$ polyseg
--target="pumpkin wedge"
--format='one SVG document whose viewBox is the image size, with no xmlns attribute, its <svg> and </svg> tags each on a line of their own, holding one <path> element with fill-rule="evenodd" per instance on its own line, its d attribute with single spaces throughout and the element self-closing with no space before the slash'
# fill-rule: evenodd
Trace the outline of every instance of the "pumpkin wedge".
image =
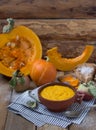
<svg viewBox="0 0 96 130">
<path fill-rule="evenodd" d="M 30 29 L 24 26 L 17 26 L 9 32 L 8 33 L 0 34 L 0 73 L 7 76 L 12 77 L 13 72 L 16 70 L 20 70 L 24 75 L 28 75 L 30 72 L 30 67 L 32 63 L 35 59 L 40 59 L 42 56 L 42 47 L 39 39 L 37 35 Z"/>
<path fill-rule="evenodd" d="M 70 59 L 66 58 L 63 58 L 62 55 L 58 52 L 58 48 L 56 47 L 53 48 L 48 50 L 47 53 L 48 58 L 49 56 L 49 61 L 53 63 L 56 68 L 57 69 L 63 71 L 68 71 L 72 70 L 78 65 L 84 63 L 88 60 L 92 53 L 94 49 L 94 46 L 90 45 L 87 45 L 85 48 L 85 49 L 81 55 L 75 58 L 68 58 Z"/>
</svg>

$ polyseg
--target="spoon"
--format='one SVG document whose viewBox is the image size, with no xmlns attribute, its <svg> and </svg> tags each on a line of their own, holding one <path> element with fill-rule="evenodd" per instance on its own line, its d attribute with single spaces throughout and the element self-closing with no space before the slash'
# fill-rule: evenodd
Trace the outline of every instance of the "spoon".
<svg viewBox="0 0 96 130">
<path fill-rule="evenodd" d="M 82 107 L 80 110 L 76 111 L 70 110 L 64 112 L 64 115 L 69 118 L 75 118 L 79 116 L 83 109 L 92 108 L 96 108 L 96 104 L 95 104 L 91 106 Z"/>
</svg>

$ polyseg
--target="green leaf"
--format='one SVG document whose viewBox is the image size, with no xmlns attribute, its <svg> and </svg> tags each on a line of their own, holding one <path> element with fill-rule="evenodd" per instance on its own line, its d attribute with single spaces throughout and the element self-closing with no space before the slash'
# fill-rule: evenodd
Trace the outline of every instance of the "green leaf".
<svg viewBox="0 0 96 130">
<path fill-rule="evenodd" d="M 9 84 L 12 86 L 9 86 L 13 88 L 16 87 L 17 83 L 17 80 L 15 76 L 14 78 L 12 78 L 9 82 Z"/>
<path fill-rule="evenodd" d="M 96 83 L 92 81 L 90 81 L 86 84 L 88 84 L 88 89 L 89 93 L 95 97 L 96 99 Z"/>
<path fill-rule="evenodd" d="M 87 85 L 90 89 L 90 87 L 95 87 L 96 85 L 94 81 L 89 81 L 87 84 Z"/>
<path fill-rule="evenodd" d="M 89 92 L 96 98 L 96 87 L 92 88 L 89 88 Z"/>
</svg>

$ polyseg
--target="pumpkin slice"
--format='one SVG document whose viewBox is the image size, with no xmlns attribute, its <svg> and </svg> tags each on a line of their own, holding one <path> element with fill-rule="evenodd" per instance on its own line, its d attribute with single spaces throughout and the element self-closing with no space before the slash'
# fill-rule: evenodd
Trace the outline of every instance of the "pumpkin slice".
<svg viewBox="0 0 96 130">
<path fill-rule="evenodd" d="M 14 71 L 16 70 L 20 70 L 24 75 L 28 75 L 30 72 L 30 66 L 31 66 L 33 61 L 42 57 L 42 47 L 39 39 L 37 35 L 30 29 L 24 26 L 16 26 L 11 32 L 4 34 L 0 34 L 0 73 L 7 76 L 11 77 Z"/>
<path fill-rule="evenodd" d="M 75 58 L 71 58 L 67 59 L 68 58 L 63 58 L 61 54 L 58 52 L 58 48 L 56 47 L 53 48 L 48 50 L 47 53 L 48 58 L 49 56 L 49 61 L 53 63 L 56 68 L 57 69 L 63 71 L 68 71 L 72 70 L 78 65 L 84 63 L 88 60 L 92 53 L 94 49 L 94 46 L 88 45 L 85 47 L 85 49 L 81 55 Z"/>
</svg>

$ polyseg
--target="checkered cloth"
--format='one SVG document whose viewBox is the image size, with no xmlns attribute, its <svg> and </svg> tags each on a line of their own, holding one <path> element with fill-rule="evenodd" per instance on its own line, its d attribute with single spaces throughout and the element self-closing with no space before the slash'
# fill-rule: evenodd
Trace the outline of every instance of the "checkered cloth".
<svg viewBox="0 0 96 130">
<path fill-rule="evenodd" d="M 29 101 L 34 101 L 34 99 L 31 99 L 33 98 L 29 96 L 29 91 L 27 91 L 23 93 L 12 102 L 8 107 L 8 109 L 16 114 L 18 114 L 25 118 L 36 125 L 36 126 L 40 127 L 46 124 L 54 125 L 59 126 L 63 128 L 65 128 L 69 125 L 73 123 L 80 124 L 87 114 L 90 109 L 90 108 L 82 110 L 82 111 L 79 116 L 78 118 L 68 118 L 64 116 L 64 112 L 59 112 L 57 113 L 49 111 L 45 106 L 40 103 L 39 102 L 37 107 L 32 109 L 28 108 L 26 103 Z M 81 104 L 75 103 L 71 106 L 71 109 L 76 110 L 77 110 L 85 106 L 89 106 L 94 104 L 94 99 L 88 102 L 84 102 L 84 100 Z M 38 89 L 33 89 L 35 90 L 32 90 L 31 94 L 33 95 L 34 93 L 35 98 L 39 99 L 38 98 L 38 93 L 37 95 Z"/>
</svg>

